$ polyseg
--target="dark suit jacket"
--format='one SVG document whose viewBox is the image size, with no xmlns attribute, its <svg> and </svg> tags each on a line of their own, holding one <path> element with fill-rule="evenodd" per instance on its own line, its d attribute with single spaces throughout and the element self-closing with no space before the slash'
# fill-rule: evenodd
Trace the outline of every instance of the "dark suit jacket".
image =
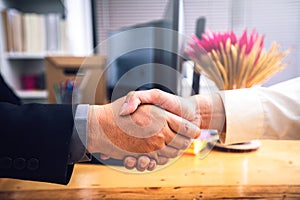
<svg viewBox="0 0 300 200">
<path fill-rule="evenodd" d="M 31 104 L 20 105 L 20 101 L 7 86 L 0 74 L 0 152 L 0 177 L 23 179 L 59 183 L 64 184 L 68 183 L 73 169 L 73 165 L 68 165 L 69 145 L 73 130 L 73 123 L 72 105 Z"/>
</svg>

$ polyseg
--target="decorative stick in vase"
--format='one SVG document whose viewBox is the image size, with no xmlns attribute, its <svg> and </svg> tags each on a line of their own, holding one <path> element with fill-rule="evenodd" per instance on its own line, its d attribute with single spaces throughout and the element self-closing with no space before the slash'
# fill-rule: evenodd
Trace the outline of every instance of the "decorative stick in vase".
<svg viewBox="0 0 300 200">
<path fill-rule="evenodd" d="M 189 55 L 190 59 L 194 61 L 197 72 L 205 73 L 217 86 L 221 90 L 225 90 L 251 87 L 255 85 L 259 85 L 279 71 L 283 69 L 288 64 L 281 61 L 290 53 L 290 49 L 282 52 L 279 51 L 280 46 L 275 41 L 271 46 L 270 50 L 266 51 L 263 46 L 264 44 L 264 37 L 259 35 L 254 29 L 248 37 L 247 30 L 244 30 L 242 34 L 239 38 L 231 31 L 221 33 L 208 32 L 202 35 L 202 40 L 193 35 L 193 42 L 189 43 L 189 47 L 186 53 Z"/>
</svg>

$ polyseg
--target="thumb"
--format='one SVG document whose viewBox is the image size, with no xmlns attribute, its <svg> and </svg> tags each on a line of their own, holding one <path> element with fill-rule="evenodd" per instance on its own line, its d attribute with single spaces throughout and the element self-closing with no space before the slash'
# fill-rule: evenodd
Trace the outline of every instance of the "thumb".
<svg viewBox="0 0 300 200">
<path fill-rule="evenodd" d="M 132 113 L 137 109 L 140 104 L 147 104 L 145 103 L 157 105 L 162 108 L 174 113 L 175 114 L 180 114 L 180 110 L 178 106 L 180 102 L 175 96 L 166 92 L 162 91 L 158 89 L 150 89 L 152 90 L 139 91 L 135 91 L 129 92 L 120 110 L 120 115 L 127 115 Z"/>
<path fill-rule="evenodd" d="M 140 94 L 136 94 L 136 92 L 134 91 L 128 93 L 125 100 L 120 109 L 120 115 L 128 115 L 134 112 L 141 103 L 142 103 L 139 96 L 140 96 Z"/>
</svg>

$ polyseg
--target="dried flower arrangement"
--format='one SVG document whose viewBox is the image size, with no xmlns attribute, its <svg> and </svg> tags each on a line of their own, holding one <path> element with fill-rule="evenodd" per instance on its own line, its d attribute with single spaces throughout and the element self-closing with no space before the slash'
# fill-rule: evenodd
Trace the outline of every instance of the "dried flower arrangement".
<svg viewBox="0 0 300 200">
<path fill-rule="evenodd" d="M 274 42 L 268 52 L 264 48 L 264 36 L 260 36 L 254 29 L 248 37 L 247 30 L 244 30 L 241 36 L 237 37 L 233 31 L 216 33 L 212 32 L 203 33 L 201 41 L 197 36 L 192 36 L 192 41 L 188 45 L 189 47 L 186 52 L 189 57 L 195 64 L 195 70 L 200 73 L 205 73 L 210 79 L 214 81 L 218 88 L 222 90 L 245 88 L 260 84 L 269 78 L 277 72 L 287 66 L 287 62 L 282 62 L 283 58 L 287 56 L 290 52 L 290 49 L 281 52 L 279 51 L 280 45 Z"/>
</svg>

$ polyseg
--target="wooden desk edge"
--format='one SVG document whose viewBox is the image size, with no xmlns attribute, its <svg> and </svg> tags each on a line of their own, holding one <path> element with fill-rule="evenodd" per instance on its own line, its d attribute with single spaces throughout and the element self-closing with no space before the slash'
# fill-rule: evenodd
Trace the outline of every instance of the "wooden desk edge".
<svg viewBox="0 0 300 200">
<path fill-rule="evenodd" d="M 17 199 L 29 199 L 34 200 L 41 199 L 45 200 L 56 199 L 72 200 L 77 199 L 155 199 L 159 200 L 164 199 L 238 199 L 242 197 L 252 199 L 300 199 L 300 185 L 293 186 L 287 185 L 264 186 L 258 185 L 247 186 L 241 185 L 239 186 L 234 185 L 230 186 L 204 186 L 198 187 L 194 186 L 178 187 L 156 187 L 134 188 L 114 188 L 116 189 L 108 188 L 65 189 L 45 190 L 36 190 L 12 191 L 0 192 L 0 199 L 12 200 Z"/>
</svg>

